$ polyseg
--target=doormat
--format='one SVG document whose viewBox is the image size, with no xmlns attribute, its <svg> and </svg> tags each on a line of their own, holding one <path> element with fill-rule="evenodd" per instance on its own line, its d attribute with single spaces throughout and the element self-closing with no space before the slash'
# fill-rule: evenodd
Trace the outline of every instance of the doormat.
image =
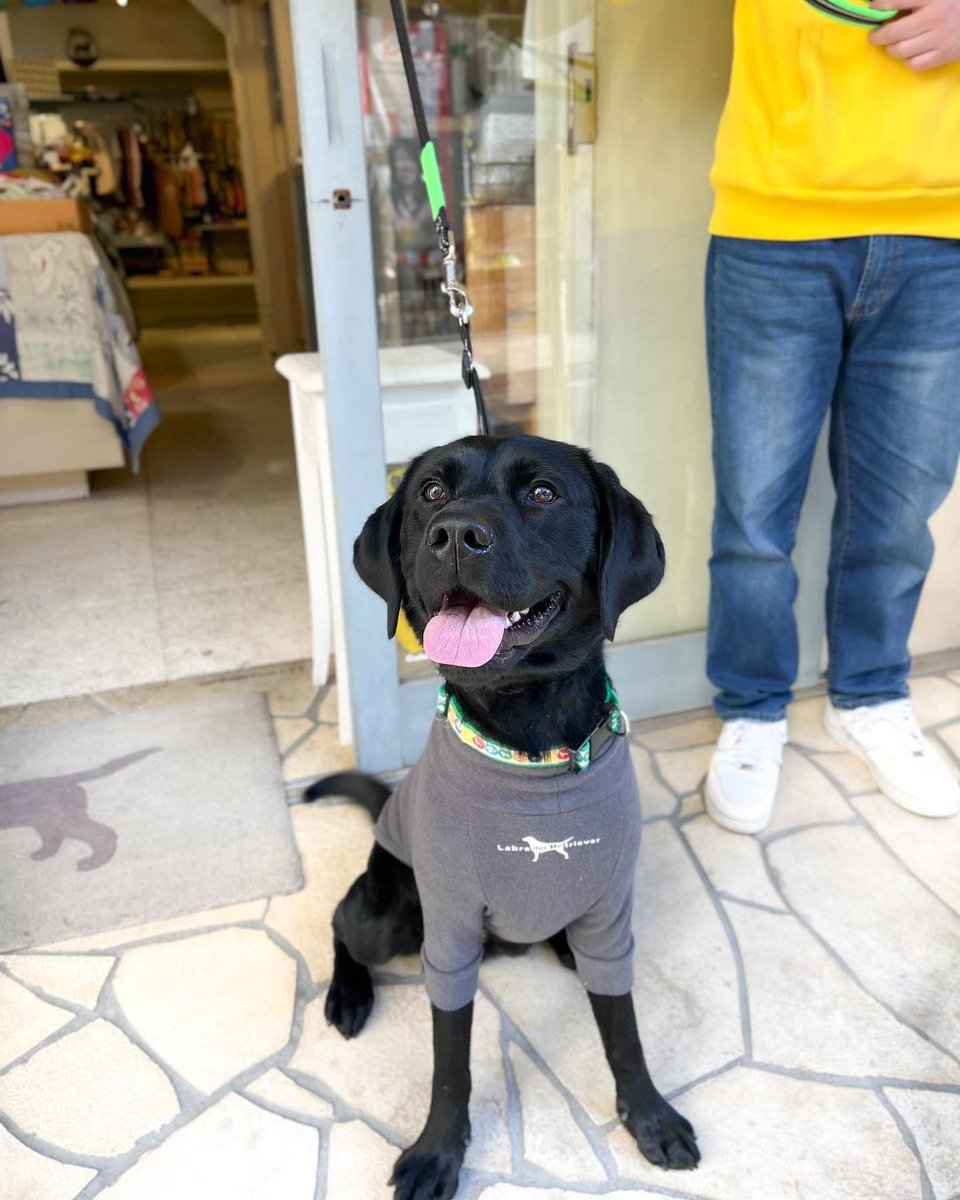
<svg viewBox="0 0 960 1200">
<path fill-rule="evenodd" d="M 253 694 L 0 734 L 0 951 L 17 949 L 175 916 L 255 898 L 299 890 L 303 881 L 272 728 L 263 695 Z"/>
</svg>

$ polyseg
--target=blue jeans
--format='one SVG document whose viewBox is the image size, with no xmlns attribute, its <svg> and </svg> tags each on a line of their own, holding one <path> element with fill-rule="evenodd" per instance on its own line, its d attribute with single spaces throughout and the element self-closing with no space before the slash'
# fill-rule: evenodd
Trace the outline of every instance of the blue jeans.
<svg viewBox="0 0 960 1200">
<path fill-rule="evenodd" d="M 832 527 L 825 616 L 829 651 L 828 687 L 833 704 L 847 709 L 905 697 L 910 663 L 907 641 L 934 548 L 927 521 L 949 492 L 960 451 L 960 240 L 881 236 L 793 242 L 716 237 L 710 245 L 706 280 L 706 315 L 716 488 L 708 640 L 708 677 L 719 690 L 714 707 L 723 718 L 780 719 L 791 697 L 799 658 L 793 607 L 798 587 L 791 555 L 818 434 L 830 411 L 829 452 L 837 498 Z"/>
</svg>

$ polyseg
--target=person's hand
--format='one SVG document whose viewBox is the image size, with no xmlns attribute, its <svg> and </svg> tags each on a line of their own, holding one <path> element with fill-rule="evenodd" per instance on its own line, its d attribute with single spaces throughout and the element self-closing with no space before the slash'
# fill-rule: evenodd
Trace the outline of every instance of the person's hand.
<svg viewBox="0 0 960 1200">
<path fill-rule="evenodd" d="M 890 55 L 905 62 L 911 68 L 918 71 L 927 70 L 960 60 L 960 0 L 901 0 L 904 5 L 903 15 L 892 19 L 869 34 L 869 40 L 875 45 L 885 48 Z M 898 7 L 895 3 L 873 0 L 871 7 L 880 10 Z"/>
</svg>

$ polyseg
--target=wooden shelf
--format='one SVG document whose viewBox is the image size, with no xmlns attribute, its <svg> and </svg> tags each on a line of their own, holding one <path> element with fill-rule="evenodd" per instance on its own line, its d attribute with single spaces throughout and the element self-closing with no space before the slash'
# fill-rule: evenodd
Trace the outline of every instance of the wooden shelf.
<svg viewBox="0 0 960 1200">
<path fill-rule="evenodd" d="M 81 67 L 69 60 L 55 60 L 54 65 L 57 72 L 94 76 L 101 73 L 121 74 L 130 73 L 229 74 L 229 67 L 226 59 L 210 60 L 174 60 L 100 59 L 92 67 Z"/>
<path fill-rule="evenodd" d="M 180 287 L 243 286 L 254 286 L 255 278 L 254 274 L 232 275 L 212 275 L 133 275 L 126 278 L 126 285 L 133 290 L 155 290 Z"/>
</svg>

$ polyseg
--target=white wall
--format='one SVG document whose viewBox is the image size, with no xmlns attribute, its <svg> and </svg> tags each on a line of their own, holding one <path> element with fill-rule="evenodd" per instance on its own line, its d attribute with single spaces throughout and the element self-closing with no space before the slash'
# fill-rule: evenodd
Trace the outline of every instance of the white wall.
<svg viewBox="0 0 960 1200">
<path fill-rule="evenodd" d="M 670 0 L 642 0 L 641 4 L 597 4 L 599 134 L 596 150 L 597 384 L 593 441 L 598 457 L 614 466 L 627 486 L 652 510 L 667 547 L 668 573 L 659 591 L 623 616 L 617 638 L 624 641 L 702 629 L 706 624 L 710 522 L 713 502 L 709 408 L 704 349 L 702 285 L 711 197 L 708 179 L 715 131 L 727 86 L 731 56 L 732 0 L 704 0 L 685 4 Z"/>
</svg>

